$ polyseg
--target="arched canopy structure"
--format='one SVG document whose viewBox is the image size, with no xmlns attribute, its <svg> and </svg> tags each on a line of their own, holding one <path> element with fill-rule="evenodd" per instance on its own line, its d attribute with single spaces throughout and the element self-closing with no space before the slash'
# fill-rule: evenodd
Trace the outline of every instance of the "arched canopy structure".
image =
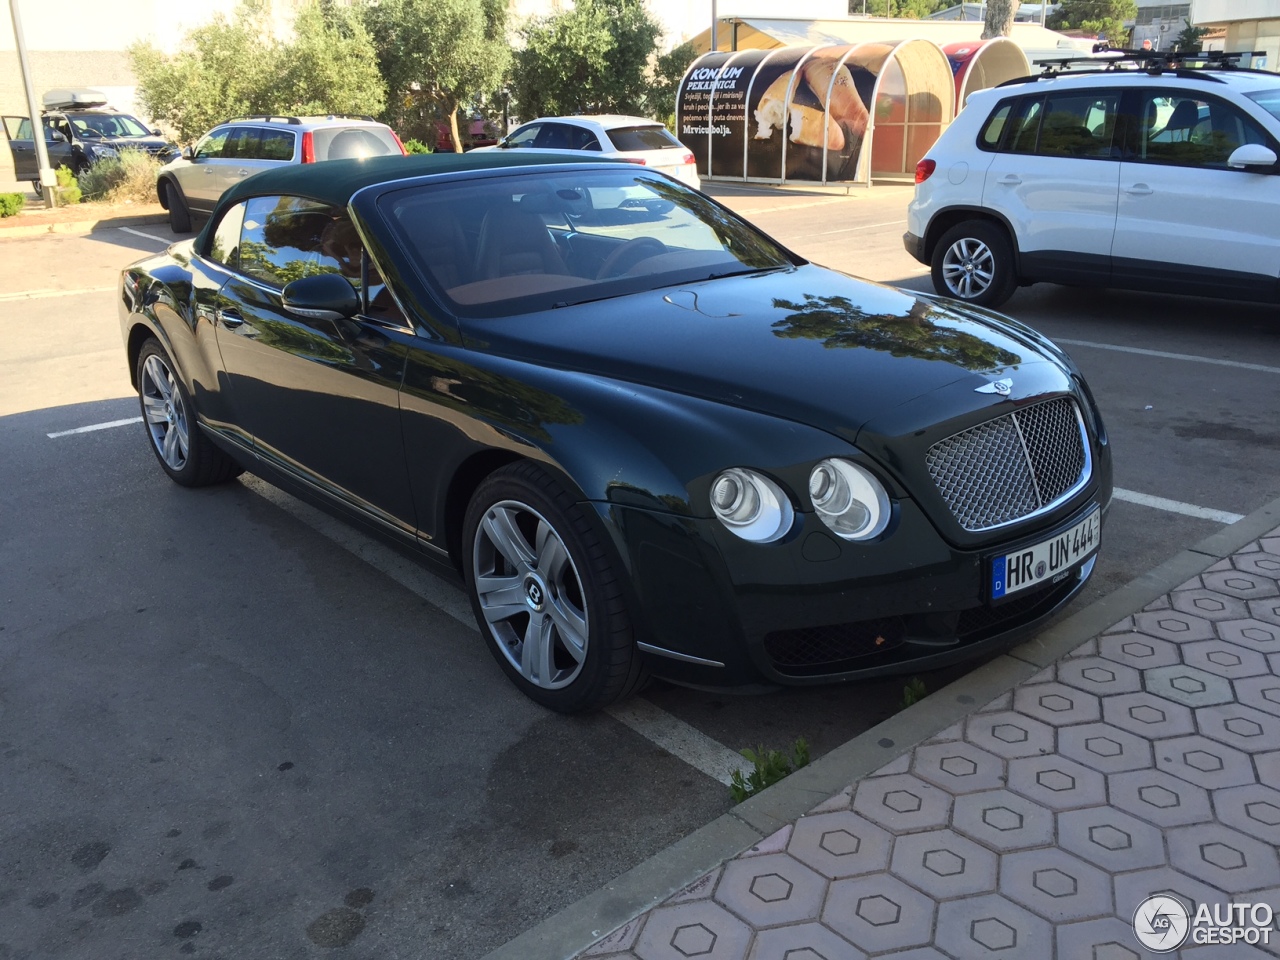
<svg viewBox="0 0 1280 960">
<path fill-rule="evenodd" d="M 680 138 L 694 153 L 701 176 L 777 182 L 792 180 L 869 182 L 873 176 L 907 175 L 954 117 L 955 91 L 951 66 L 941 48 L 930 40 L 907 40 L 711 52 L 697 59 L 686 72 L 677 97 L 677 125 Z"/>
<path fill-rule="evenodd" d="M 1029 59 L 1021 47 L 1005 36 L 986 40 L 954 42 L 943 46 L 954 72 L 956 93 L 955 112 L 961 111 L 970 93 L 995 86 L 1008 80 L 1029 75 L 1033 72 Z"/>
</svg>

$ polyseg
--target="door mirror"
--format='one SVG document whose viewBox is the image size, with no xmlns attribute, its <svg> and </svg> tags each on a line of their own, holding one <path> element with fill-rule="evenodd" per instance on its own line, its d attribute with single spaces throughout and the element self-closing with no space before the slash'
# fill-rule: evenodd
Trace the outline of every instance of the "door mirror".
<svg viewBox="0 0 1280 960">
<path fill-rule="evenodd" d="M 163 137 L 163 132 L 158 128 L 152 128 L 150 132 L 154 136 L 159 137 Z"/>
<path fill-rule="evenodd" d="M 189 145 L 182 148 L 181 154 L 184 159 L 193 160 L 195 155 L 193 146 Z"/>
<path fill-rule="evenodd" d="M 59 131 L 55 130 L 49 130 L 49 141 L 56 143 L 64 143 L 68 140 L 65 135 Z"/>
<path fill-rule="evenodd" d="M 1244 169 L 1272 167 L 1277 163 L 1277 154 L 1267 147 L 1259 144 L 1246 144 L 1239 147 L 1229 156 L 1227 163 L 1230 168 L 1237 169 Z"/>
<path fill-rule="evenodd" d="M 320 274 L 291 281 L 282 290 L 282 303 L 285 310 L 304 319 L 339 321 L 349 319 L 360 311 L 360 295 L 346 278 L 338 274 Z"/>
</svg>

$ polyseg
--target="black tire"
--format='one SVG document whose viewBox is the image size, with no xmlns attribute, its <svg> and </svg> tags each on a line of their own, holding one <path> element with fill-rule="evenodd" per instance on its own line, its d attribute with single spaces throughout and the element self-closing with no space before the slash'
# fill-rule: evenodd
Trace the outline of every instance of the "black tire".
<svg viewBox="0 0 1280 960">
<path fill-rule="evenodd" d="M 39 179 L 34 180 L 30 181 L 33 190 L 38 196 L 42 195 L 42 185 Z"/>
<path fill-rule="evenodd" d="M 160 188 L 164 192 L 165 204 L 168 210 L 170 227 L 176 233 L 186 233 L 192 231 L 192 222 L 189 208 L 180 187 L 176 186 L 171 180 L 163 180 Z"/>
<path fill-rule="evenodd" d="M 195 407 L 170 358 L 158 340 L 151 338 L 144 343 L 139 354 L 136 373 L 143 423 L 151 448 L 162 468 L 175 482 L 188 487 L 200 487 L 226 482 L 240 475 L 244 468 L 204 436 L 198 423 Z"/>
<path fill-rule="evenodd" d="M 931 263 L 931 274 L 934 288 L 940 295 L 986 307 L 996 307 L 1008 300 L 1018 285 L 1013 248 L 1006 231 L 1002 227 L 988 221 L 974 220 L 962 223 L 945 232 L 935 247 Z"/>
<path fill-rule="evenodd" d="M 508 465 L 494 472 L 479 485 L 466 511 L 462 544 L 464 576 L 476 619 L 490 652 L 507 675 L 524 694 L 545 707 L 565 714 L 597 710 L 635 693 L 648 677 L 636 645 L 620 573 L 591 517 L 557 480 L 536 464 L 527 461 Z M 494 535 L 507 521 L 515 527 L 531 562 L 513 563 L 495 544 Z M 512 584 L 498 602 L 501 591 L 488 592 L 483 603 L 476 583 L 482 577 L 494 584 L 504 580 Z M 557 545 L 567 554 L 562 576 L 548 569 L 559 555 Z M 527 678 L 518 661 L 548 668 L 537 677 Z M 544 633 L 548 639 L 535 649 L 526 638 L 536 629 Z M 584 644 L 571 644 L 580 612 Z M 511 609 L 498 620 L 486 616 L 486 602 L 490 610 Z M 540 538 L 541 523 L 548 525 L 550 533 Z"/>
</svg>

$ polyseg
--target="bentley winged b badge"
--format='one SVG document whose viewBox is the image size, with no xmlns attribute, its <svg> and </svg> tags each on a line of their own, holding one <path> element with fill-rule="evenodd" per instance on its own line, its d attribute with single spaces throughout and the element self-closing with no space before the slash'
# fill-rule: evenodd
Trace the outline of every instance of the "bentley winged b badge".
<svg viewBox="0 0 1280 960">
<path fill-rule="evenodd" d="M 1011 392 L 1013 380 L 1009 378 L 1005 378 L 997 381 L 993 381 L 975 389 L 975 392 L 989 394 L 997 394 L 1003 396 L 1009 396 Z"/>
</svg>

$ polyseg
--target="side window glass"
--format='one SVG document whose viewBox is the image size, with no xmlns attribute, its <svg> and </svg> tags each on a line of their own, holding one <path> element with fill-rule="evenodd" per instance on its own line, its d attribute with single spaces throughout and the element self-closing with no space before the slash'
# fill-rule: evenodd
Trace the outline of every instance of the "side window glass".
<svg viewBox="0 0 1280 960">
<path fill-rule="evenodd" d="M 257 148 L 259 133 L 258 128 L 248 127 L 234 127 L 229 134 L 223 148 L 222 153 L 222 158 L 247 159 L 255 159 L 258 154 Z"/>
<path fill-rule="evenodd" d="M 1018 153 L 1034 153 L 1038 137 L 1043 106 L 1043 100 L 1031 99 L 1019 102 L 1012 120 L 1012 126 L 1007 140 L 1006 151 Z"/>
<path fill-rule="evenodd" d="M 323 249 L 326 231 L 338 216 L 345 216 L 345 212 L 313 201 L 291 196 L 256 197 L 246 202 L 239 252 L 241 271 L 278 289 L 295 279 L 316 274 L 344 272 L 337 258 Z"/>
<path fill-rule="evenodd" d="M 553 123 L 542 124 L 542 128 L 534 144 L 535 147 L 543 149 L 572 149 L 571 142 L 571 128 L 563 124 Z"/>
<path fill-rule="evenodd" d="M 1012 102 L 1006 102 L 998 107 L 988 119 L 979 136 L 979 145 L 981 149 L 992 151 L 997 150 L 1013 107 Z"/>
<path fill-rule="evenodd" d="M 212 159 L 220 157 L 231 128 L 224 128 L 212 132 L 198 143 L 194 155 L 196 159 Z"/>
<path fill-rule="evenodd" d="M 293 133 L 287 131 L 261 130 L 258 145 L 258 158 L 264 160 L 287 161 L 292 159 L 295 147 L 295 138 Z"/>
<path fill-rule="evenodd" d="M 1139 158 L 1156 163 L 1212 169 L 1227 169 L 1227 160 L 1238 146 L 1251 143 L 1266 144 L 1268 139 L 1255 122 L 1229 104 L 1211 98 L 1207 99 L 1174 96 L 1149 97 L 1143 107 Z"/>
<path fill-rule="evenodd" d="M 209 259 L 224 265 L 233 270 L 240 270 L 239 252 L 242 226 L 245 210 L 245 203 L 240 203 L 227 210 L 218 225 L 210 244 Z"/>
<path fill-rule="evenodd" d="M 1083 158 L 1098 158 L 1107 159 L 1112 157 L 1112 141 L 1118 110 L 1118 94 L 1104 94 L 1091 93 L 1080 95 L 1055 95 L 1048 97 L 1045 105 L 1037 151 L 1040 155 Z"/>
<path fill-rule="evenodd" d="M 509 137 L 506 142 L 509 147 L 531 147 L 539 135 L 544 125 L 540 124 L 536 124 L 529 127 L 524 128 Z"/>
<path fill-rule="evenodd" d="M 3 117 L 3 123 L 7 137 L 12 140 L 27 140 L 31 139 L 31 124 L 29 118 L 9 117 Z"/>
<path fill-rule="evenodd" d="M 595 135 L 589 130 L 579 127 L 568 127 L 570 149 L 589 151 L 601 151 L 601 146 Z"/>
</svg>

